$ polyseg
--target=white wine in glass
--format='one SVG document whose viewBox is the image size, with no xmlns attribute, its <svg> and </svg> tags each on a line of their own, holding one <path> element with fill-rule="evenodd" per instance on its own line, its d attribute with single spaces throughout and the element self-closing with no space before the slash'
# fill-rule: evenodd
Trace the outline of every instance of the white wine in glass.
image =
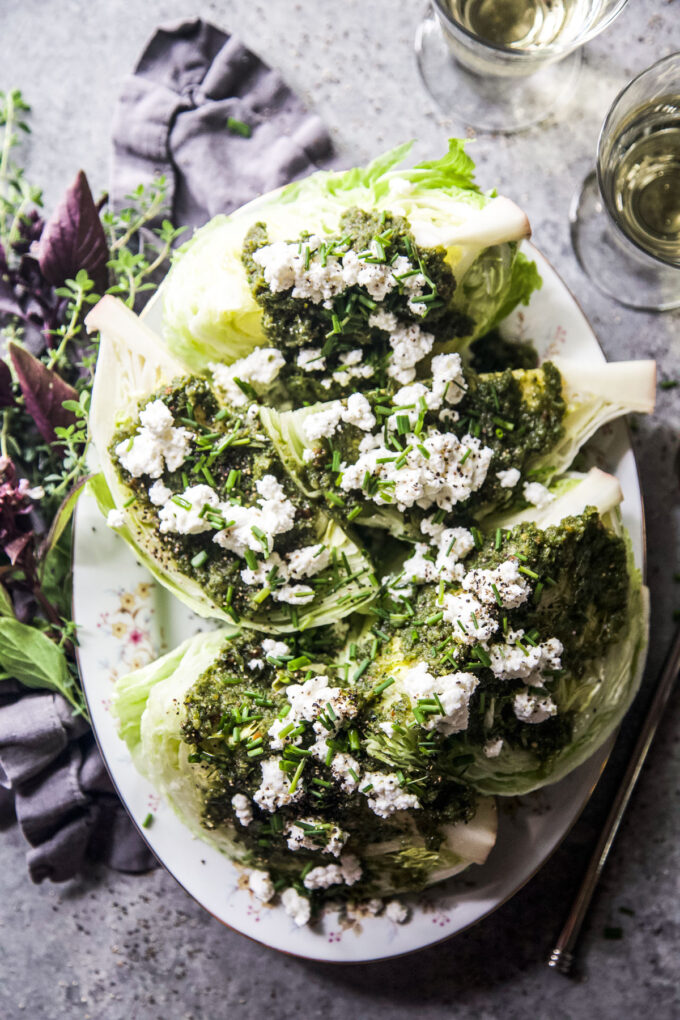
<svg viewBox="0 0 680 1020">
<path fill-rule="evenodd" d="M 652 256 L 680 266 L 680 90 L 677 94 L 658 97 L 634 110 L 609 145 L 603 162 L 602 189 L 607 195 L 617 221 L 628 238 Z"/>
<path fill-rule="evenodd" d="M 620 12 L 628 0 L 431 0 L 431 11 L 419 27 L 416 38 L 416 52 L 421 75 L 428 90 L 445 112 L 475 129 L 512 133 L 538 123 L 564 103 L 573 92 L 581 65 L 583 44 L 603 30 Z"/>
<path fill-rule="evenodd" d="M 588 177 L 572 205 L 571 220 L 573 245 L 581 265 L 598 287 L 619 302 L 630 307 L 652 310 L 663 310 L 680 307 L 680 52 L 666 57 L 634 79 L 617 97 L 603 125 L 598 146 L 597 170 Z"/>
</svg>

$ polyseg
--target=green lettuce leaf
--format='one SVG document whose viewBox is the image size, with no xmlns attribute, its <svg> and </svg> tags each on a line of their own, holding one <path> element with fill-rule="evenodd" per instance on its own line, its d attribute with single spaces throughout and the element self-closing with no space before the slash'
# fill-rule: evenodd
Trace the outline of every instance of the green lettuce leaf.
<svg viewBox="0 0 680 1020">
<path fill-rule="evenodd" d="M 530 233 L 527 218 L 509 199 L 483 194 L 473 182 L 474 166 L 461 140 L 451 139 L 445 156 L 405 169 L 394 168 L 407 155 L 410 145 L 399 146 L 364 167 L 342 172 L 319 172 L 260 198 L 228 216 L 216 217 L 181 248 L 162 288 L 164 338 L 171 352 L 195 371 L 204 372 L 212 361 L 234 362 L 267 341 L 261 326 L 261 309 L 251 294 L 241 258 L 243 241 L 250 227 L 264 220 L 270 241 L 296 239 L 305 230 L 323 235 L 336 231 L 343 211 L 354 206 L 370 211 L 387 211 L 408 217 L 417 242 L 424 247 L 443 246 L 460 287 L 457 303 L 477 323 L 474 334 L 458 343 L 459 348 L 489 328 L 501 306 L 509 312 L 516 291 L 518 301 L 527 298 L 529 274 L 524 270 L 525 286 L 517 285 L 513 271 L 518 241 Z"/>
</svg>

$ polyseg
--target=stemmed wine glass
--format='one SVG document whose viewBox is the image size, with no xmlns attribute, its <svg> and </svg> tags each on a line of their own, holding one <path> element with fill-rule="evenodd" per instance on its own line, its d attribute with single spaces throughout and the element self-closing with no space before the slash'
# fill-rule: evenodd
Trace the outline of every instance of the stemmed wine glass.
<svg viewBox="0 0 680 1020">
<path fill-rule="evenodd" d="M 418 28 L 415 46 L 419 69 L 427 89 L 445 113 L 479 131 L 493 131 L 509 134 L 539 123 L 561 106 L 574 91 L 582 60 L 582 46 L 609 25 L 626 4 L 627 0 L 431 0 L 429 13 Z"/>
<path fill-rule="evenodd" d="M 680 307 L 680 52 L 661 60 L 635 78 L 616 98 L 603 124 L 598 145 L 597 169 L 590 174 L 573 202 L 570 215 L 572 242 L 581 266 L 601 290 L 628 307 L 659 311 Z"/>
</svg>

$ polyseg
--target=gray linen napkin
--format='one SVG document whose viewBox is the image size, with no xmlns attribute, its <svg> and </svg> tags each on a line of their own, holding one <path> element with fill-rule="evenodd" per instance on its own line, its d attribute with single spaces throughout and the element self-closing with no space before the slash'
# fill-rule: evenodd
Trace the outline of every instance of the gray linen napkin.
<svg viewBox="0 0 680 1020">
<path fill-rule="evenodd" d="M 166 175 L 173 223 L 196 228 L 216 214 L 228 212 L 260 194 L 328 164 L 331 153 L 330 140 L 319 118 L 309 113 L 280 77 L 233 37 L 196 18 L 158 29 L 144 51 L 133 74 L 125 81 L 114 118 L 111 198 L 118 208 L 126 206 L 126 195 L 160 174 Z M 26 856 L 31 879 L 63 881 L 77 874 L 86 859 L 99 859 L 118 870 L 136 872 L 153 867 L 156 861 L 121 806 L 85 720 L 74 717 L 66 701 L 58 695 L 31 692 L 10 680 L 0 685 L 0 827 L 12 816 L 7 790 L 13 797 L 15 815 L 31 848 Z M 228 129 L 229 117 L 249 126 L 249 138 Z"/>
</svg>

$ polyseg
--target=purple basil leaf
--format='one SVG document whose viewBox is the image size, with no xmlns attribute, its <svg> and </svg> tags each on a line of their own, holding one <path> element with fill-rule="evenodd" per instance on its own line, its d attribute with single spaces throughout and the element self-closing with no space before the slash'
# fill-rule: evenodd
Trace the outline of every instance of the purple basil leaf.
<svg viewBox="0 0 680 1020">
<path fill-rule="evenodd" d="M 62 407 L 63 400 L 78 400 L 78 393 L 56 373 L 20 346 L 10 342 L 9 350 L 28 412 L 32 417 L 39 432 L 46 442 L 53 443 L 56 439 L 55 427 L 68 427 L 76 422 L 75 414 Z"/>
<path fill-rule="evenodd" d="M 8 365 L 4 360 L 0 360 L 0 409 L 9 407 L 14 405 L 15 401 L 12 386 L 12 381 L 11 372 Z"/>
<path fill-rule="evenodd" d="M 79 270 L 85 269 L 94 283 L 97 293 L 103 293 L 108 286 L 107 267 L 109 252 L 106 236 L 84 172 L 80 171 L 47 222 L 37 245 L 37 257 L 43 277 L 55 286 L 61 286 L 68 278 L 74 278 Z"/>
</svg>

